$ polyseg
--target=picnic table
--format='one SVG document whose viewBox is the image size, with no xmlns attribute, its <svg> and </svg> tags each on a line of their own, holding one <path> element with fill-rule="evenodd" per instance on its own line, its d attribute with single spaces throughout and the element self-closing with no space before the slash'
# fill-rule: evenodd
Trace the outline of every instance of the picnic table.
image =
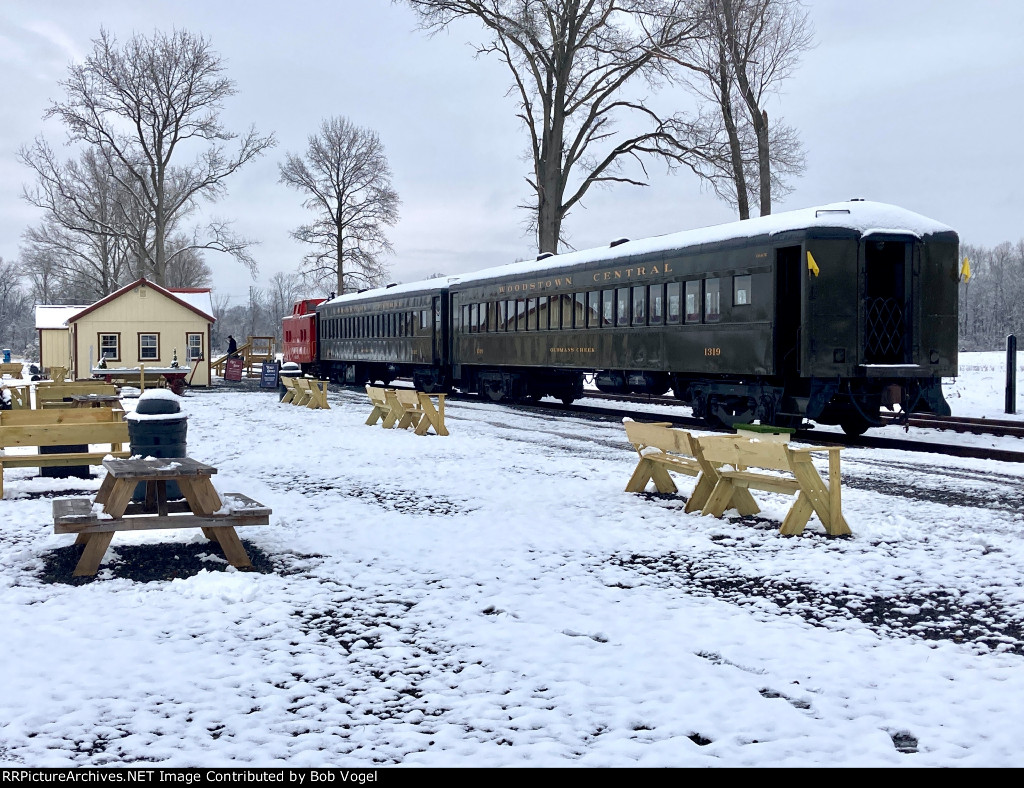
<svg viewBox="0 0 1024 788">
<path fill-rule="evenodd" d="M 112 406 L 120 401 L 120 395 L 114 394 L 73 394 L 65 398 L 70 401 L 73 407 L 79 408 Z"/>
<path fill-rule="evenodd" d="M 200 527 L 207 538 L 219 542 L 229 563 L 238 568 L 251 568 L 252 564 L 235 530 L 235 526 L 269 524 L 270 508 L 239 493 L 219 494 L 211 481 L 217 468 L 190 458 L 134 458 L 104 459 L 103 465 L 107 472 L 94 501 L 84 498 L 56 498 L 53 503 L 55 533 L 77 533 L 77 543 L 85 545 L 85 550 L 74 572 L 74 576 L 94 575 L 116 531 Z M 184 503 L 167 500 L 167 487 L 170 482 L 176 483 L 185 499 Z M 138 483 L 146 483 L 144 502 L 131 503 Z"/>
<path fill-rule="evenodd" d="M 163 377 L 171 391 L 180 396 L 185 390 L 186 377 L 191 373 L 191 367 L 150 367 L 143 364 L 136 368 L 93 367 L 90 374 L 95 378 L 101 378 L 110 383 L 116 380 L 131 382 L 138 381 L 140 390 L 145 390 L 146 377 L 155 378 Z"/>
</svg>

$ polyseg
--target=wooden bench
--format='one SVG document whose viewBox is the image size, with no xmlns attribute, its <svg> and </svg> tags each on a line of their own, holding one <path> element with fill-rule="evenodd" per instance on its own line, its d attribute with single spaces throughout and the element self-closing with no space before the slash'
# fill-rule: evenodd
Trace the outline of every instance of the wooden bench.
<svg viewBox="0 0 1024 788">
<path fill-rule="evenodd" d="M 387 402 L 386 391 L 384 388 L 371 386 L 368 383 L 365 387 L 367 394 L 373 408 L 365 423 L 366 425 L 371 426 L 375 424 L 379 420 L 385 419 L 388 415 L 390 408 Z"/>
<path fill-rule="evenodd" d="M 3 471 L 9 467 L 43 467 L 100 465 L 106 456 L 130 457 L 128 425 L 123 419 L 124 413 L 119 409 L 103 408 L 0 411 L 0 499 L 3 495 Z M 110 450 L 82 451 L 68 451 L 50 454 L 34 453 L 8 454 L 5 449 L 19 447 L 36 448 L 60 446 L 93 445 L 110 445 Z"/>
<path fill-rule="evenodd" d="M 118 388 L 114 385 L 101 382 L 82 381 L 70 383 L 37 383 L 35 394 L 35 409 L 58 408 L 69 408 L 75 406 L 70 397 L 78 395 L 94 395 L 113 396 L 118 394 Z"/>
<path fill-rule="evenodd" d="M 11 394 L 11 406 L 13 410 L 31 409 L 32 405 L 32 392 L 33 386 L 26 384 L 20 385 L 4 385 L 3 389 Z"/>
<path fill-rule="evenodd" d="M 687 513 L 701 511 L 717 480 L 717 473 L 714 467 L 704 459 L 698 440 L 687 431 L 671 428 L 668 422 L 642 423 L 626 417 L 623 421 L 628 440 L 641 457 L 626 487 L 626 491 L 639 493 L 645 490 L 648 482 L 653 481 L 659 493 L 677 493 L 677 488 L 669 473 L 671 471 L 698 478 L 697 484 L 685 507 Z"/>
<path fill-rule="evenodd" d="M 301 378 L 282 377 L 281 382 L 285 387 L 286 391 L 280 402 L 305 407 L 311 409 L 331 409 L 326 398 L 328 389 L 327 382 Z"/>
<path fill-rule="evenodd" d="M 784 442 L 739 436 L 702 436 L 699 441 L 704 460 L 716 466 L 717 480 L 702 509 L 702 513 L 720 517 L 727 508 L 736 508 L 741 515 L 756 514 L 760 509 L 749 491 L 753 489 L 796 496 L 780 528 L 782 534 L 793 535 L 802 533 L 812 513 L 817 513 L 828 535 L 847 535 L 852 533 L 841 511 L 840 446 L 794 448 Z M 828 484 L 823 480 L 813 464 L 812 455 L 816 452 L 827 452 L 829 461 Z"/>
<path fill-rule="evenodd" d="M 310 409 L 330 409 L 326 399 L 327 391 L 327 382 L 301 378 L 297 378 L 293 381 L 298 391 L 297 397 L 292 400 L 292 404 L 299 406 L 304 406 Z"/>
<path fill-rule="evenodd" d="M 383 428 L 389 429 L 396 427 L 403 429 L 413 427 L 416 435 L 425 435 L 432 428 L 437 435 L 444 436 L 449 434 L 444 421 L 444 406 L 445 394 L 429 394 L 409 389 L 386 389 L 367 385 L 366 390 L 373 408 L 365 423 L 372 426 L 379 420 Z M 437 398 L 436 406 L 433 398 Z"/>
<path fill-rule="evenodd" d="M 12 378 L 21 379 L 23 375 L 23 365 L 20 363 L 0 363 L 0 377 L 8 376 Z"/>
<path fill-rule="evenodd" d="M 285 393 L 281 400 L 282 403 L 287 404 L 293 404 L 294 401 L 299 392 L 298 386 L 296 384 L 296 378 L 288 377 L 281 377 L 280 380 L 281 384 L 285 387 Z"/>
<path fill-rule="evenodd" d="M 268 525 L 271 509 L 241 493 L 220 493 L 222 507 L 210 515 L 179 514 L 149 515 L 140 512 L 145 508 L 140 504 L 130 505 L 122 518 L 113 518 L 102 513 L 100 504 L 95 504 L 88 498 L 57 498 L 52 503 L 55 534 L 76 534 L 76 544 L 85 544 L 86 548 L 74 571 L 73 576 L 90 576 L 96 573 L 114 534 L 119 531 L 165 529 L 199 527 L 207 538 L 220 544 L 229 562 L 239 569 L 253 566 L 234 530 L 235 526 Z"/>
</svg>

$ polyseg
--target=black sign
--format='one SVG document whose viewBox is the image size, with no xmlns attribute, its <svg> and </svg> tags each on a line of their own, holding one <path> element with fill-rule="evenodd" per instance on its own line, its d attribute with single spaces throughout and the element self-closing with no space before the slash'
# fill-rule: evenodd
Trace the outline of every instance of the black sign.
<svg viewBox="0 0 1024 788">
<path fill-rule="evenodd" d="M 262 366 L 260 382 L 260 388 L 277 388 L 278 384 L 279 366 L 278 362 L 263 362 Z"/>
</svg>

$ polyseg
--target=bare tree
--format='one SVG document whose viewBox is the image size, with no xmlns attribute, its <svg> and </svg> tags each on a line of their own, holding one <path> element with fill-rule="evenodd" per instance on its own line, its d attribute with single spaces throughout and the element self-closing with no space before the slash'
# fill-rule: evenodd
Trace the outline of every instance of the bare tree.
<svg viewBox="0 0 1024 788">
<path fill-rule="evenodd" d="M 0 347 L 14 349 L 17 353 L 22 354 L 34 337 L 31 302 L 21 286 L 21 274 L 18 264 L 5 262 L 0 256 Z"/>
<path fill-rule="evenodd" d="M 176 233 L 168 238 L 168 251 L 166 274 L 166 286 L 176 288 L 190 288 L 209 287 L 212 282 L 212 273 L 194 239 L 189 237 L 182 233 Z"/>
<path fill-rule="evenodd" d="M 654 156 L 673 168 L 682 164 L 693 169 L 708 152 L 699 143 L 700 124 L 682 115 L 662 118 L 645 100 L 627 92 L 643 86 L 653 90 L 674 75 L 675 67 L 689 62 L 690 50 L 701 31 L 703 7 L 693 0 L 405 0 L 420 16 L 421 27 L 432 34 L 442 30 L 459 18 L 474 18 L 484 26 L 490 39 L 475 46 L 477 54 L 497 55 L 511 71 L 519 116 L 528 129 L 533 173 L 528 180 L 536 201 L 528 207 L 540 252 L 558 252 L 564 218 L 594 184 L 626 183 L 646 186 L 645 160 Z M 640 171 L 629 175 L 623 166 L 631 161 Z M 635 131 L 618 133 L 614 129 L 621 122 Z"/>
<path fill-rule="evenodd" d="M 19 159 L 37 174 L 36 184 L 23 187 L 23 199 L 46 212 L 42 224 L 27 230 L 23 237 L 25 248 L 31 250 L 27 256 L 37 260 L 44 255 L 50 255 L 62 278 L 69 282 L 80 280 L 82 287 L 98 298 L 115 291 L 130 273 L 131 243 L 123 209 L 122 187 L 110 176 L 106 159 L 94 148 L 85 149 L 78 158 L 60 162 L 44 139 L 39 138 L 34 143 L 19 150 Z"/>
<path fill-rule="evenodd" d="M 801 54 L 812 45 L 813 33 L 808 14 L 799 0 L 709 0 L 710 34 L 715 38 L 714 46 L 722 50 L 719 59 L 727 59 L 731 76 L 730 89 L 720 91 L 723 113 L 728 111 L 726 105 L 730 105 L 733 85 L 746 111 L 746 118 L 753 130 L 756 143 L 758 200 L 761 216 L 772 212 L 772 195 L 785 189 L 783 174 L 799 174 L 803 168 L 803 156 L 795 130 L 780 123 L 770 127 L 765 101 L 792 72 Z M 734 165 L 738 195 L 741 187 L 740 172 Z"/>
<path fill-rule="evenodd" d="M 384 229 L 398 221 L 399 198 L 391 183 L 391 173 L 383 147 L 375 131 L 354 126 L 347 118 L 337 117 L 322 122 L 319 133 L 309 137 L 307 150 L 303 158 L 289 153 L 280 168 L 280 181 L 302 192 L 307 197 L 303 205 L 315 213 L 316 219 L 292 232 L 294 238 L 313 247 L 304 259 L 304 274 L 315 283 L 340 295 L 361 287 L 382 285 L 387 274 L 382 257 L 393 252 Z"/>
<path fill-rule="evenodd" d="M 280 334 L 280 320 L 291 313 L 294 303 L 302 299 L 303 293 L 300 275 L 279 272 L 272 276 L 267 291 L 268 310 L 277 322 L 277 333 Z"/>
<path fill-rule="evenodd" d="M 223 101 L 235 93 L 234 83 L 223 76 L 224 66 L 206 38 L 177 30 L 168 35 L 158 31 L 150 38 L 135 34 L 123 47 L 104 29 L 84 63 L 70 66 L 68 78 L 60 83 L 67 100 L 53 103 L 43 117 L 57 117 L 67 126 L 70 140 L 95 146 L 107 162 L 110 175 L 118 182 L 151 233 L 151 240 L 135 249 L 147 275 L 159 285 L 167 282 L 167 240 L 175 221 L 195 208 L 199 199 L 214 200 L 225 194 L 224 179 L 275 144 L 273 135 L 261 136 L 252 128 L 242 136 L 228 131 L 218 120 Z M 232 235 L 223 224 L 213 223 L 200 246 L 229 253 L 255 273 L 256 264 L 248 250 L 251 244 Z M 196 144 L 202 148 L 192 161 L 182 164 L 184 150 Z M 228 152 L 226 142 L 238 139 L 236 151 Z"/>
</svg>

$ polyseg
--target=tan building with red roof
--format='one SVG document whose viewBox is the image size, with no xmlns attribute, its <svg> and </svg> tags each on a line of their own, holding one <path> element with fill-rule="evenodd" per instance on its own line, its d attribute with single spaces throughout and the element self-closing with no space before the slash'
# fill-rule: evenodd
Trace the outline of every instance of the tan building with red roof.
<svg viewBox="0 0 1024 788">
<path fill-rule="evenodd" d="M 36 306 L 36 327 L 40 335 L 41 366 L 46 369 L 58 366 L 69 368 L 71 379 L 88 379 L 102 358 L 108 368 L 169 368 L 176 357 L 179 365 L 191 369 L 185 381 L 194 386 L 207 386 L 210 382 L 210 341 L 214 320 L 211 290 L 196 288 L 164 288 L 143 278 L 126 286 L 91 305 L 83 307 Z"/>
</svg>

